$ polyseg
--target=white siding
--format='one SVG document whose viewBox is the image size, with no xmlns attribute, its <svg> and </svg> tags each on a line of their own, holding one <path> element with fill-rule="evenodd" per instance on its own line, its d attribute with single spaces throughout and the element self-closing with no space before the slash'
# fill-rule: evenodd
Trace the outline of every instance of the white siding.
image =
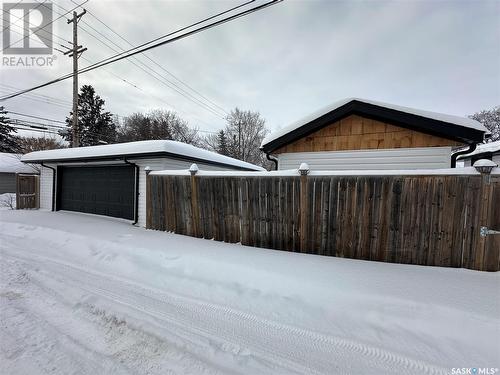
<svg viewBox="0 0 500 375">
<path fill-rule="evenodd" d="M 135 163 L 140 167 L 139 184 L 138 218 L 138 225 L 144 227 L 146 223 L 146 175 L 145 168 L 148 167 L 152 170 L 181 169 L 187 169 L 191 166 L 192 162 L 173 159 L 162 158 L 164 159 L 140 159 L 134 160 L 130 159 L 129 161 Z M 207 170 L 231 170 L 234 168 L 231 168 L 200 163 L 196 163 L 200 169 Z"/>
<path fill-rule="evenodd" d="M 492 161 L 496 163 L 496 164 L 500 166 L 500 154 L 497 154 L 492 156 Z M 468 167 L 472 166 L 471 164 L 471 160 L 472 159 L 468 158 L 464 160 L 463 165 L 464 167 Z"/>
<path fill-rule="evenodd" d="M 45 209 L 52 210 L 52 197 L 53 175 L 53 171 L 48 168 L 40 166 L 40 208 Z M 55 167 L 55 165 L 50 165 L 51 167 Z"/>
<path fill-rule="evenodd" d="M 424 169 L 449 168 L 451 161 L 451 147 L 430 147 L 426 148 L 407 148 L 376 150 L 339 151 L 327 152 L 316 152 L 286 153 L 277 155 L 278 161 L 278 169 L 282 170 L 291 169 L 297 169 L 302 162 L 308 163 L 311 170 L 376 170 L 399 169 Z"/>
</svg>

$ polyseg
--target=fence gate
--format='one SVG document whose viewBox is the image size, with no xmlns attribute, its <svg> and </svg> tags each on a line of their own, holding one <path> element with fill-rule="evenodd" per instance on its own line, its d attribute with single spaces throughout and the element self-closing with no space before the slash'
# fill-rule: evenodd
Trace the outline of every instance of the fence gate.
<svg viewBox="0 0 500 375">
<path fill-rule="evenodd" d="M 32 175 L 16 174 L 16 209 L 39 209 L 39 175 Z"/>
</svg>

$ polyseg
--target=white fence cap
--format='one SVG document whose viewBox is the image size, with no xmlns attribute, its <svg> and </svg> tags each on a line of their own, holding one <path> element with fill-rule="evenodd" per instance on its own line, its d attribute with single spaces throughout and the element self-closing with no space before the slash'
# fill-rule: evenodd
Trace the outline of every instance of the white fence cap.
<svg viewBox="0 0 500 375">
<path fill-rule="evenodd" d="M 491 160 L 487 159 L 479 159 L 481 160 L 477 160 L 473 165 L 475 167 L 493 167 L 493 168 L 498 166 L 496 163 Z"/>
<path fill-rule="evenodd" d="M 196 163 L 194 163 L 190 166 L 189 171 L 192 174 L 196 174 L 199 170 L 199 169 Z"/>
</svg>

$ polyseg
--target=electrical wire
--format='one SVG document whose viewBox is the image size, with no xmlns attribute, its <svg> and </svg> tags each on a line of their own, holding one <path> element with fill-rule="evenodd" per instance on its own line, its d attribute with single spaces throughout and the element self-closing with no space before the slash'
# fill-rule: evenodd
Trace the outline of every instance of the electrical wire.
<svg viewBox="0 0 500 375">
<path fill-rule="evenodd" d="M 69 104 L 67 105 L 72 105 L 72 102 L 67 100 L 61 99 L 46 95 L 33 93 L 28 93 L 30 94 L 26 94 L 26 96 L 31 96 L 37 99 L 50 101 L 52 102 L 56 102 L 59 104 L 64 105 Z M 15 92 L 16 90 L 20 90 L 19 88 L 11 85 L 0 83 L 0 90 L 6 91 L 10 91 Z"/>
<path fill-rule="evenodd" d="M 193 102 L 217 117 L 224 118 L 229 114 L 224 109 L 220 110 L 217 105 L 213 105 L 208 102 L 198 98 L 194 95 L 166 77 L 150 66 L 146 64 L 136 57 L 131 57 L 127 61 L 143 71 L 158 82 L 175 91 L 180 95 Z M 111 50 L 116 53 L 119 53 L 126 50 L 122 47 L 84 20 L 82 19 L 82 23 L 87 26 L 80 25 L 80 29 Z M 103 40 L 103 38 L 119 49 L 119 50 L 111 46 Z M 97 36 L 87 29 L 86 26 L 101 36 Z M 61 9 L 65 10 L 65 7 L 60 6 Z M 161 67 L 158 63 L 157 65 Z"/>
<path fill-rule="evenodd" d="M 217 107 L 221 110 L 226 114 L 228 114 L 226 110 L 222 107 L 210 99 L 205 96 L 197 90 L 181 79 L 179 78 L 153 59 L 146 54 L 142 55 L 152 63 L 160 69 L 189 89 L 194 92 L 207 101 Z M 108 25 L 97 17 L 94 13 L 87 9 L 87 13 L 105 27 L 122 40 L 126 42 L 129 46 L 133 47 L 134 45 L 130 41 L 114 30 Z M 71 0 L 72 2 L 76 4 L 75 0 Z"/>
<path fill-rule="evenodd" d="M 127 51 L 121 53 L 103 60 L 90 66 L 84 68 L 78 71 L 77 74 L 87 72 L 115 62 L 134 55 L 140 53 L 165 45 L 209 29 L 245 16 L 283 1 L 284 0 L 273 0 L 266 3 L 224 18 L 180 35 L 138 50 L 133 52 L 127 53 Z M 70 73 L 66 75 L 37 86 L 23 90 L 17 93 L 2 97 L 0 101 L 4 101 L 23 94 L 45 87 L 72 77 L 74 73 Z M 184 30 L 193 26 L 190 25 L 179 30 Z M 196 22 L 196 25 L 206 21 L 204 20 Z M 142 47 L 139 46 L 128 51 L 135 50 Z M 180 31 L 176 31 L 167 35 L 175 34 Z M 145 45 L 153 43 L 149 42 Z M 213 15 L 210 19 L 215 17 Z M 222 12 L 227 13 L 228 11 Z"/>
<path fill-rule="evenodd" d="M 66 122 L 58 120 L 50 119 L 33 115 L 25 114 L 13 111 L 7 111 L 7 113 L 10 113 L 21 116 L 31 118 L 42 120 L 50 121 L 52 122 L 66 124 Z"/>
</svg>

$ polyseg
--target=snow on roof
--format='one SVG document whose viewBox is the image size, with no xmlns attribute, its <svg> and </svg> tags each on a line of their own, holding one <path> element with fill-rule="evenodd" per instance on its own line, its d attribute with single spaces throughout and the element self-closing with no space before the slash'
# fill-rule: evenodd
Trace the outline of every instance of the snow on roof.
<svg viewBox="0 0 500 375">
<path fill-rule="evenodd" d="M 334 170 L 330 171 L 318 170 L 310 170 L 308 176 L 390 176 L 437 175 L 479 175 L 480 173 L 473 167 L 464 167 L 461 168 L 425 169 L 378 170 Z M 299 177 L 300 173 L 299 169 L 291 169 L 287 170 L 265 171 L 256 172 L 234 171 L 218 171 L 198 170 L 196 176 L 231 177 L 288 177 L 292 176 Z M 177 170 L 160 170 L 152 171 L 149 175 L 178 176 L 190 176 L 190 169 L 179 169 Z M 500 168 L 494 168 L 491 174 L 500 175 Z"/>
<path fill-rule="evenodd" d="M 462 117 L 405 107 L 377 101 L 353 97 L 335 102 L 316 111 L 267 136 L 262 142 L 261 147 L 275 140 L 328 113 L 354 100 L 365 103 L 387 108 L 406 113 L 441 121 L 477 130 L 483 131 L 489 134 L 489 131 L 480 122 L 466 117 Z"/>
<path fill-rule="evenodd" d="M 478 144 L 475 150 L 472 152 L 468 154 L 461 155 L 457 158 L 459 159 L 464 159 L 475 155 L 484 153 L 489 152 L 500 152 L 500 140 L 497 141 L 484 144 Z"/>
<path fill-rule="evenodd" d="M 21 162 L 21 154 L 7 153 L 0 153 L 0 173 L 38 173 L 38 170 L 33 166 Z"/>
<path fill-rule="evenodd" d="M 213 152 L 180 142 L 168 140 L 150 140 L 106 145 L 49 150 L 32 152 L 23 156 L 21 160 L 24 162 L 59 161 L 89 158 L 129 156 L 157 153 L 167 153 L 210 162 L 224 164 L 230 166 L 258 171 L 264 170 L 262 167 Z"/>
</svg>

